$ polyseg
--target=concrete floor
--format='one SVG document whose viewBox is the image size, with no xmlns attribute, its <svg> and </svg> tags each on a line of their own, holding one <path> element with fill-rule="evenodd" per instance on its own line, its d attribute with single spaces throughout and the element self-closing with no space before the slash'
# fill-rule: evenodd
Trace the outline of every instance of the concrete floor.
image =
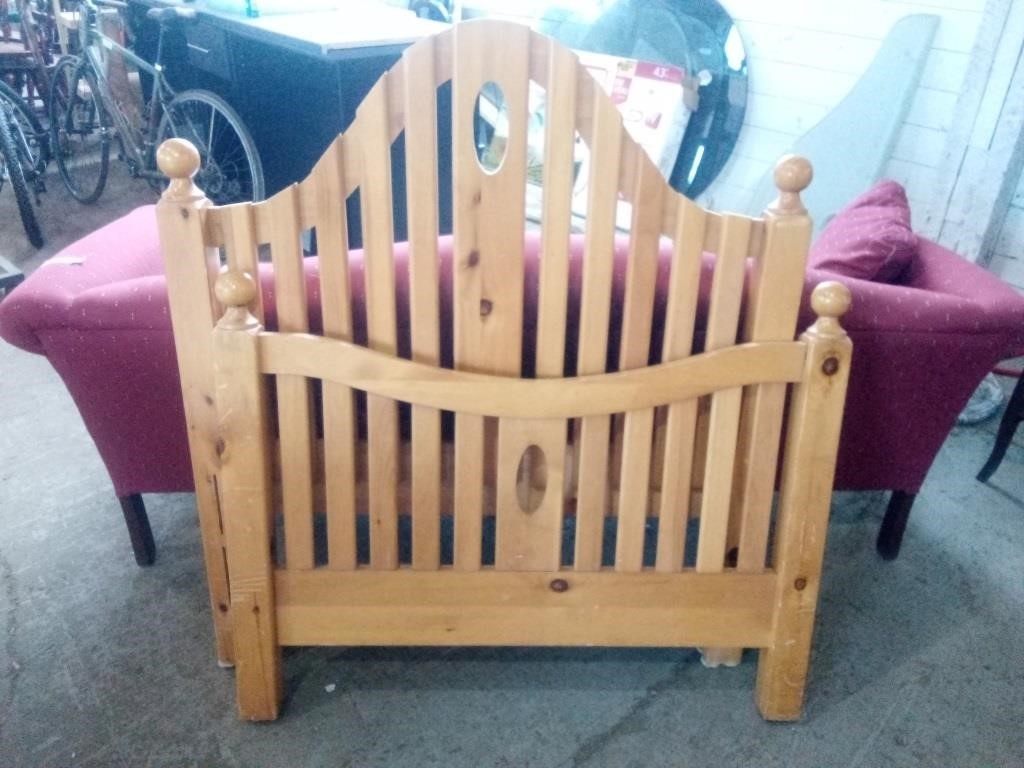
<svg viewBox="0 0 1024 768">
<path fill-rule="evenodd" d="M 900 560 L 885 564 L 874 553 L 873 542 L 886 500 L 884 494 L 840 494 L 834 507 L 805 720 L 795 725 L 766 725 L 753 708 L 754 653 L 735 669 L 705 670 L 693 650 L 497 649 L 297 649 L 286 654 L 287 699 L 283 718 L 270 725 L 241 724 L 234 717 L 233 673 L 216 667 L 192 497 L 188 495 L 147 496 L 158 549 L 158 563 L 148 570 L 135 567 L 109 479 L 63 385 L 44 359 L 0 345 L 0 768 L 188 766 L 437 766 L 497 768 L 668 766 L 1020 768 L 1024 761 L 1024 448 L 1015 444 L 989 485 L 972 479 L 990 449 L 995 421 L 953 431 L 915 507 Z M 111 189 L 96 208 L 69 202 L 54 177 L 42 211 L 48 249 L 37 255 L 24 242 L 9 192 L 0 193 L 0 254 L 31 268 L 52 250 L 136 204 L 153 199 L 145 184 L 124 179 L 118 170 Z"/>
</svg>

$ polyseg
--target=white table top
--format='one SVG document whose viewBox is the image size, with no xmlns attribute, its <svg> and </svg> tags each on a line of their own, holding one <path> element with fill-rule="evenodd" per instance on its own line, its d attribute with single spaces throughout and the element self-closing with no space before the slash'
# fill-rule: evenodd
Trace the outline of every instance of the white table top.
<svg viewBox="0 0 1024 768">
<path fill-rule="evenodd" d="M 289 13 L 270 13 L 254 18 L 209 9 L 208 12 L 249 28 L 284 37 L 304 46 L 313 46 L 324 54 L 352 49 L 407 44 L 443 30 L 449 25 L 419 18 L 409 11 L 365 0 L 346 0 L 339 9 Z"/>
</svg>

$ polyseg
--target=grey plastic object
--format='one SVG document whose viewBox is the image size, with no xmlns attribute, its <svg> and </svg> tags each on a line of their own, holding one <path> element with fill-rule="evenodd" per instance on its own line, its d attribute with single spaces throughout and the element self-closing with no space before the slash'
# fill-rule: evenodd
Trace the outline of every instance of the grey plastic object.
<svg viewBox="0 0 1024 768">
<path fill-rule="evenodd" d="M 841 209 L 878 179 L 884 171 L 918 85 L 921 73 L 939 22 L 939 16 L 927 14 L 905 16 L 893 26 L 867 70 L 840 103 L 817 124 L 796 140 L 789 151 L 808 158 L 814 167 L 814 181 L 801 197 L 813 219 L 815 235 Z M 771 170 L 759 182 L 747 206 L 748 215 L 759 215 L 774 198 L 776 191 Z"/>
</svg>

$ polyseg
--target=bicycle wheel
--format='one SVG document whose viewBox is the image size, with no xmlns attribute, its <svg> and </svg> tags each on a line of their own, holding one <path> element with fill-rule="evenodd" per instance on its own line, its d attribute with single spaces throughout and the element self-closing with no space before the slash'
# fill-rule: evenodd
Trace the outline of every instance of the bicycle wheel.
<svg viewBox="0 0 1024 768">
<path fill-rule="evenodd" d="M 0 171 L 0 177 L 9 180 L 14 193 L 22 222 L 30 243 L 37 248 L 43 246 L 43 237 L 36 216 L 17 145 L 12 134 L 11 123 L 14 119 L 13 108 L 6 103 L 0 103 L 0 157 L 3 167 Z"/>
<path fill-rule="evenodd" d="M 109 167 L 110 135 L 107 116 L 99 100 L 97 80 L 88 63 L 75 56 L 65 56 L 59 60 L 54 70 L 50 88 L 49 110 L 51 146 L 61 177 L 72 196 L 83 203 L 94 203 L 103 191 Z"/>
<path fill-rule="evenodd" d="M 44 130 L 36 114 L 21 96 L 6 83 L 0 80 L 0 100 L 5 101 L 13 107 L 12 135 L 23 156 L 24 169 L 36 174 L 42 174 L 49 160 L 50 154 L 48 133 Z"/>
<path fill-rule="evenodd" d="M 195 180 L 197 184 L 214 203 L 220 205 L 237 202 L 262 200 L 265 192 L 261 162 L 252 138 L 237 114 L 222 98 L 210 92 L 198 90 L 190 90 L 177 95 L 167 104 L 158 129 L 156 147 L 168 138 L 184 138 L 194 144 L 200 153 L 201 164 Z"/>
</svg>

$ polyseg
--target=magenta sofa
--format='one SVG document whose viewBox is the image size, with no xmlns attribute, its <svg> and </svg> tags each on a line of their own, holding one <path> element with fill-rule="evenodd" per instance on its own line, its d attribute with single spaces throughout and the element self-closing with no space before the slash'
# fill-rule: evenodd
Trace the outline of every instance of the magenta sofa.
<svg viewBox="0 0 1024 768">
<path fill-rule="evenodd" d="M 178 375 L 153 208 L 147 205 L 83 238 L 48 261 L 0 303 L 0 336 L 18 347 L 47 357 L 65 382 L 108 469 L 128 525 L 137 562 L 150 564 L 156 552 L 140 494 L 193 490 Z M 921 239 L 917 256 L 894 285 L 841 276 L 853 293 L 853 305 L 843 322 L 854 342 L 853 364 L 835 482 L 836 490 L 893 490 L 879 539 L 879 550 L 885 558 L 896 557 L 911 506 L 939 449 L 974 388 L 997 361 L 1024 352 L 1024 299 L 994 276 L 936 244 Z M 806 300 L 813 285 L 837 275 L 809 269 L 800 329 L 813 322 Z M 268 325 L 273 323 L 273 296 L 267 293 Z M 311 305 L 316 306 L 317 280 L 310 280 Z M 310 277 L 316 276 L 316 259 L 308 259 Z"/>
</svg>

